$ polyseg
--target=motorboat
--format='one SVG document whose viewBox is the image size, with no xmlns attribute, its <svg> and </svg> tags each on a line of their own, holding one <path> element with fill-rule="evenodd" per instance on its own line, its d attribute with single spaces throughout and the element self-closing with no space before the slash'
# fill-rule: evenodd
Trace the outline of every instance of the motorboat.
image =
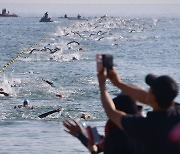
<svg viewBox="0 0 180 154">
<path fill-rule="evenodd" d="M 42 18 L 41 18 L 39 22 L 54 22 L 51 20 L 52 19 L 48 17 L 48 13 L 46 12 Z"/>
<path fill-rule="evenodd" d="M 78 16 L 76 17 L 68 17 L 66 13 L 64 16 L 64 17 L 61 18 L 65 18 L 71 20 L 89 20 L 87 18 L 81 17 L 78 13 Z"/>
<path fill-rule="evenodd" d="M 2 14 L 0 14 L 0 17 L 17 17 L 19 16 L 13 13 L 11 14 L 8 12 L 10 11 L 6 12 L 6 9 L 2 9 Z"/>
<path fill-rule="evenodd" d="M 54 22 L 50 19 L 52 18 L 41 18 L 39 22 Z"/>
</svg>

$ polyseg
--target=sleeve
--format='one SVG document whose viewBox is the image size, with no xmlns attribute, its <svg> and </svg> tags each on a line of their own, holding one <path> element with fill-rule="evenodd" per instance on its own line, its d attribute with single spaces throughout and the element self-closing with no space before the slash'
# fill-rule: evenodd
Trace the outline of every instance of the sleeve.
<svg viewBox="0 0 180 154">
<path fill-rule="evenodd" d="M 77 137 L 85 147 L 88 147 L 88 139 L 83 133 L 79 132 L 78 131 Z M 100 136 L 102 139 L 101 143 L 97 144 L 98 150 L 96 153 L 96 154 L 102 152 L 104 147 L 104 137 L 102 136 Z"/>
<path fill-rule="evenodd" d="M 78 131 L 77 137 L 86 148 L 88 145 L 88 139 L 83 133 L 79 132 Z"/>
</svg>

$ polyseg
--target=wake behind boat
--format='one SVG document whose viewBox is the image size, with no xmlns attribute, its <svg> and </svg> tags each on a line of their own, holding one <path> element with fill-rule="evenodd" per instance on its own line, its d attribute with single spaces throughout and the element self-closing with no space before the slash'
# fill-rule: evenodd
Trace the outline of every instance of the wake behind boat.
<svg viewBox="0 0 180 154">
<path fill-rule="evenodd" d="M 2 14 L 0 14 L 0 17 L 17 17 L 19 16 L 13 13 L 11 14 L 8 12 L 10 11 L 6 12 L 6 9 L 2 9 Z"/>
<path fill-rule="evenodd" d="M 39 22 L 54 22 L 51 20 L 52 19 L 48 17 L 48 12 L 46 12 L 42 18 L 41 18 Z"/>
<path fill-rule="evenodd" d="M 67 17 L 67 19 L 72 20 L 89 20 L 87 18 L 83 18 L 71 17 Z"/>
</svg>

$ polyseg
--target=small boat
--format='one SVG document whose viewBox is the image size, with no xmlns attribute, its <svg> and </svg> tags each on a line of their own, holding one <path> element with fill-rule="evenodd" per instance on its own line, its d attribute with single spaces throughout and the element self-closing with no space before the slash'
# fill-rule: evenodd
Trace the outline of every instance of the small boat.
<svg viewBox="0 0 180 154">
<path fill-rule="evenodd" d="M 39 22 L 54 22 L 50 19 L 52 18 L 46 18 L 48 19 L 44 18 L 41 18 Z"/>
<path fill-rule="evenodd" d="M 68 17 L 65 13 L 64 18 L 71 20 L 89 20 L 86 18 L 82 17 L 79 15 L 76 17 Z"/>
<path fill-rule="evenodd" d="M 0 17 L 17 17 L 19 16 L 13 13 L 11 14 L 8 12 L 10 11 L 6 12 L 6 9 L 2 9 L 2 14 L 0 14 Z"/>
<path fill-rule="evenodd" d="M 54 22 L 51 20 L 52 19 L 48 17 L 48 13 L 46 12 L 42 18 L 41 18 L 39 22 Z"/>
</svg>

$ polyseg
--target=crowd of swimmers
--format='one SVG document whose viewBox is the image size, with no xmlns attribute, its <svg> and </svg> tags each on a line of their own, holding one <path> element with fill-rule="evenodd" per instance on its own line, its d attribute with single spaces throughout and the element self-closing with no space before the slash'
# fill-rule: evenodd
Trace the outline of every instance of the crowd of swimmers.
<svg viewBox="0 0 180 154">
<path fill-rule="evenodd" d="M 22 104 L 16 105 L 15 104 L 14 109 L 35 109 L 35 107 L 30 104 L 28 99 L 24 99 Z M 61 113 L 64 109 L 65 108 L 58 107 L 58 108 L 47 112 L 42 114 L 37 117 L 42 118 L 48 117 L 47 116 L 52 114 L 58 112 L 61 114 Z M 91 115 L 91 114 L 83 112 L 79 114 L 79 118 L 87 120 L 95 118 Z M 52 81 L 45 79 L 42 78 L 42 81 L 55 88 L 56 87 L 54 83 Z M 11 95 L 7 92 L 5 92 L 3 88 L 0 88 L 0 94 L 6 97 L 10 96 Z M 59 98 L 61 98 L 64 96 L 60 93 L 57 93 L 55 96 Z M 13 87 L 15 86 L 14 84 Z"/>
<path fill-rule="evenodd" d="M 48 52 L 51 54 L 54 54 L 59 51 L 61 51 L 63 50 L 59 47 L 58 46 L 50 47 L 50 44 L 46 45 L 48 46 L 44 46 L 41 48 L 32 48 L 30 49 L 28 57 L 33 54 L 33 53 L 37 51 Z M 68 41 L 67 46 L 68 48 L 66 49 L 72 49 L 72 44 L 74 46 L 75 45 L 79 46 L 81 44 L 77 41 L 73 40 L 69 42 Z M 79 51 L 84 51 L 82 47 L 80 47 L 76 50 Z M 74 56 L 73 55 L 72 60 L 78 60 L 78 58 Z M 50 61 L 52 58 L 51 56 Z"/>
<path fill-rule="evenodd" d="M 35 109 L 35 108 L 34 106 L 30 104 L 28 99 L 24 99 L 23 103 L 18 105 L 16 105 L 15 104 L 14 109 L 24 109 L 22 108 L 27 109 Z M 43 113 L 37 116 L 40 118 L 41 118 L 41 119 L 46 117 L 50 115 L 55 113 L 59 113 L 61 116 L 61 114 L 64 110 L 65 109 L 61 107 L 57 107 L 59 108 Z M 88 113 L 84 113 L 84 112 L 80 114 L 79 118 L 86 120 L 91 119 L 94 117 Z"/>
<path fill-rule="evenodd" d="M 148 26 L 139 24 L 140 25 L 136 27 L 136 26 L 132 24 L 133 22 L 129 20 L 125 21 L 124 19 L 118 20 L 115 18 L 111 18 L 106 15 L 99 17 L 95 20 L 88 21 L 84 22 L 79 22 L 75 23 L 72 25 L 64 28 L 60 34 L 60 35 L 70 37 L 71 40 L 73 35 L 73 39 L 66 43 L 67 47 L 63 46 L 64 47 L 54 46 L 46 45 L 42 47 L 38 48 L 32 48 L 29 52 L 29 53 L 28 57 L 32 55 L 35 51 L 46 51 L 50 53 L 51 54 L 49 58 L 49 60 L 63 60 L 63 48 L 67 49 L 73 49 L 76 44 L 76 50 L 72 50 L 75 52 L 77 51 L 79 55 L 79 51 L 85 51 L 83 47 L 80 47 L 81 43 L 79 40 L 86 39 L 84 40 L 91 39 L 97 41 L 102 41 L 107 39 L 114 42 L 112 45 L 118 45 L 117 39 L 123 39 L 128 40 L 128 38 L 124 38 L 121 34 L 118 37 L 112 33 L 114 32 L 110 30 L 113 28 L 107 28 L 112 26 L 113 25 L 120 28 L 125 26 L 129 27 L 128 30 L 129 33 L 138 32 L 142 31 Z M 73 55 L 72 58 L 70 56 L 70 60 L 79 60 L 79 57 Z M 67 18 L 67 13 L 63 16 Z M 81 18 L 79 14 L 78 16 L 80 18 Z M 111 19 L 113 20 L 111 22 L 110 18 Z"/>
<path fill-rule="evenodd" d="M 35 107 L 30 104 L 28 99 L 24 99 L 22 104 L 16 105 L 15 104 L 14 109 L 35 109 Z M 60 113 L 65 109 L 61 107 L 58 107 L 58 108 L 47 112 L 42 114 L 37 117 L 42 118 L 44 118 L 54 113 L 60 112 L 58 113 L 62 114 Z M 81 112 L 79 118 L 87 120 L 90 119 L 94 118 L 93 117 L 91 114 L 82 112 L 82 114 Z M 52 87 L 56 87 L 55 86 L 53 82 L 46 79 L 42 79 L 42 81 L 43 81 Z M 11 95 L 10 94 L 6 92 L 5 92 L 3 88 L 0 88 L 0 94 L 1 94 L 7 97 Z M 57 96 L 55 97 L 61 98 L 63 97 L 61 93 L 59 93 L 55 95 Z"/>
</svg>

